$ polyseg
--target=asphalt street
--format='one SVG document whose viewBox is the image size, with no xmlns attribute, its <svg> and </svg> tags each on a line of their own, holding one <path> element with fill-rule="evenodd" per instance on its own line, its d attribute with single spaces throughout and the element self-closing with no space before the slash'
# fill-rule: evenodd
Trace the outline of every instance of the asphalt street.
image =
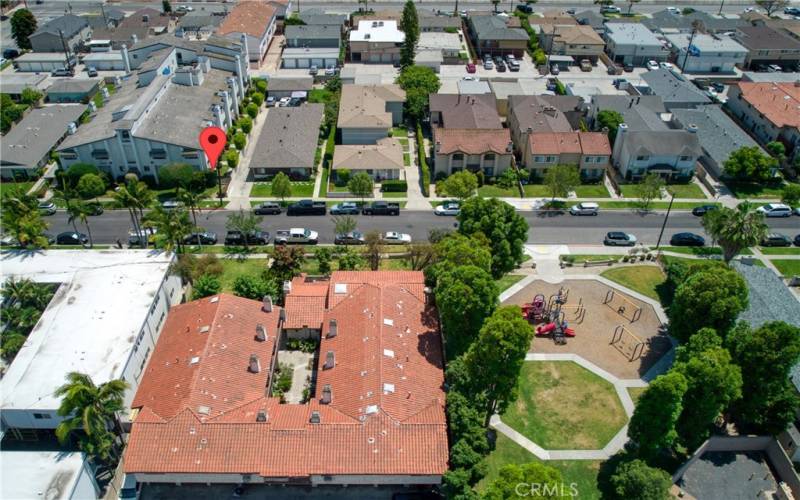
<svg viewBox="0 0 800 500">
<path fill-rule="evenodd" d="M 625 231 L 633 234 L 644 244 L 652 245 L 656 243 L 664 218 L 663 212 L 642 215 L 633 211 L 614 211 L 608 210 L 595 217 L 586 216 L 580 217 L 567 214 L 550 214 L 543 212 L 520 212 L 529 224 L 528 244 L 601 244 L 607 231 Z M 403 211 L 399 217 L 383 216 L 355 216 L 360 231 L 396 231 L 410 234 L 415 241 L 426 240 L 431 228 L 456 228 L 456 218 L 437 216 L 430 211 Z M 319 232 L 321 243 L 333 243 L 334 223 L 332 216 L 316 216 L 290 217 L 282 214 L 275 216 L 264 216 L 261 227 L 272 235 L 276 230 L 297 227 L 306 228 Z M 127 241 L 127 233 L 132 226 L 127 210 L 109 210 L 100 216 L 88 218 L 95 242 L 99 244 L 114 244 L 116 240 Z M 687 212 L 672 212 L 664 236 L 666 242 L 673 233 L 689 231 L 704 235 L 699 219 Z M 225 225 L 229 211 L 221 210 L 204 210 L 198 218 L 198 223 L 204 230 L 215 232 L 221 243 L 226 232 Z M 800 216 L 782 219 L 769 219 L 768 223 L 773 230 L 793 237 L 800 232 Z M 55 235 L 60 232 L 73 230 L 63 211 L 45 218 L 50 225 L 48 232 Z M 85 228 L 78 223 L 78 229 L 85 233 Z"/>
</svg>

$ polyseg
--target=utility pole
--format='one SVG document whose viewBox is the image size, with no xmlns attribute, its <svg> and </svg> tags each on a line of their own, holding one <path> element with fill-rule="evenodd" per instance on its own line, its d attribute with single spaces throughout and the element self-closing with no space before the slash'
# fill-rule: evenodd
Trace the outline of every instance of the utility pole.
<svg viewBox="0 0 800 500">
<path fill-rule="evenodd" d="M 661 228 L 656 247 L 656 251 L 660 250 L 659 249 L 660 245 L 665 229 L 673 204 L 675 195 L 672 191 L 670 200 L 666 214 Z"/>
<path fill-rule="evenodd" d="M 699 30 L 703 29 L 703 25 L 700 21 L 696 21 L 692 23 L 692 30 L 689 41 L 681 68 L 682 74 L 685 70 L 685 66 L 687 62 L 692 44 L 694 38 Z"/>
<path fill-rule="evenodd" d="M 64 37 L 63 30 L 59 29 L 59 34 L 62 44 L 63 49 L 65 54 L 65 68 L 70 69 L 72 68 L 69 49 Z"/>
<path fill-rule="evenodd" d="M 723 9 L 725 1 L 726 0 L 722 0 L 720 6 L 718 14 L 720 17 L 722 14 Z"/>
<path fill-rule="evenodd" d="M 100 4 L 101 12 L 102 16 L 104 20 L 105 26 L 108 27 L 108 20 L 105 13 L 103 4 L 102 3 Z"/>
</svg>

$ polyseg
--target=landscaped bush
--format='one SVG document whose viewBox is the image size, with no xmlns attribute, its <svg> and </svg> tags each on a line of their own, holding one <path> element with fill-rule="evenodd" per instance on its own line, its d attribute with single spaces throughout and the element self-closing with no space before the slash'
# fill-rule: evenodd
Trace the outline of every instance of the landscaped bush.
<svg viewBox="0 0 800 500">
<path fill-rule="evenodd" d="M 287 350 L 298 350 L 307 353 L 314 353 L 317 347 L 317 342 L 313 339 L 287 339 Z"/>
<path fill-rule="evenodd" d="M 253 124 L 252 119 L 247 116 L 241 116 L 238 121 L 238 125 L 244 133 L 249 133 L 252 129 Z"/>
<path fill-rule="evenodd" d="M 261 106 L 263 103 L 265 98 L 264 94 L 258 92 L 254 92 L 251 97 L 253 104 L 254 102 L 257 106 Z"/>
<path fill-rule="evenodd" d="M 417 129 L 416 133 L 417 137 L 417 147 L 419 163 L 421 175 L 421 189 L 424 196 L 428 197 L 430 192 L 430 171 L 426 159 L 424 143 L 424 137 L 423 137 L 421 125 L 417 122 Z"/>
<path fill-rule="evenodd" d="M 244 149 L 245 146 L 247 141 L 246 136 L 242 133 L 236 133 L 233 138 L 233 143 L 236 148 L 240 151 Z"/>
<path fill-rule="evenodd" d="M 335 149 L 335 139 L 336 127 L 332 127 L 330 130 L 327 143 L 325 148 L 324 163 L 329 168 L 332 162 Z"/>
<path fill-rule="evenodd" d="M 407 192 L 408 188 L 407 182 L 404 180 L 386 180 L 381 183 L 381 190 L 384 192 Z"/>
</svg>

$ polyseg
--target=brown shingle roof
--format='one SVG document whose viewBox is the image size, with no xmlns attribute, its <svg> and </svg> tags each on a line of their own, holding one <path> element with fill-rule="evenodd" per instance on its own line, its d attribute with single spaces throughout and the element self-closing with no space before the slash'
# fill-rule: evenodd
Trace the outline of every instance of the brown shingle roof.
<svg viewBox="0 0 800 500">
<path fill-rule="evenodd" d="M 496 102 L 494 94 L 432 94 L 429 98 L 431 112 L 441 112 L 442 121 L 445 127 L 465 129 L 497 129 L 502 128 L 501 120 L 496 108 Z"/>
<path fill-rule="evenodd" d="M 501 154 L 510 154 L 511 135 L 508 129 L 450 129 L 436 128 L 434 132 L 434 137 L 437 153 L 444 154 L 459 153 L 472 154 L 492 153 Z"/>
<path fill-rule="evenodd" d="M 740 82 L 738 84 L 743 98 L 777 127 L 800 127 L 800 87 L 793 83 L 768 83 Z"/>
<path fill-rule="evenodd" d="M 342 86 L 339 110 L 338 127 L 384 127 L 388 128 L 392 126 L 392 118 L 391 113 L 387 111 L 386 106 L 387 102 L 405 102 L 405 92 L 397 85 L 360 85 L 348 84 Z"/>
<path fill-rule="evenodd" d="M 611 155 L 611 149 L 607 135 L 599 132 L 569 132 L 555 133 L 542 132 L 530 134 L 528 138 L 529 143 L 529 147 L 531 154 L 552 154 L 556 155 L 564 153 L 571 154 L 594 155 Z"/>
<path fill-rule="evenodd" d="M 333 170 L 343 169 L 356 170 L 379 169 L 404 169 L 403 148 L 397 139 L 388 137 L 380 140 L 374 145 L 338 145 L 335 149 L 332 166 Z"/>
<path fill-rule="evenodd" d="M 254 37 L 261 37 L 266 30 L 275 14 L 275 7 L 266 3 L 251 1 L 239 2 L 234 8 L 233 8 L 219 27 L 217 31 L 219 35 L 226 35 L 232 33 L 245 33 Z"/>
</svg>

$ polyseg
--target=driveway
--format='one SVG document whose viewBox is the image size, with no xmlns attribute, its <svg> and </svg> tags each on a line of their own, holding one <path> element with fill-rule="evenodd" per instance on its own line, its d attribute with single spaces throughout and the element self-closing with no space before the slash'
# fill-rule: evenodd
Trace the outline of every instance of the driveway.
<svg viewBox="0 0 800 500">
<path fill-rule="evenodd" d="M 255 120 L 244 151 L 240 152 L 240 159 L 239 164 L 232 174 L 227 194 L 229 200 L 226 208 L 230 210 L 250 210 L 249 194 L 253 184 L 252 180 L 248 180 L 250 169 L 250 163 L 258 141 L 267 118 L 270 108 L 266 108 L 260 112 Z"/>
</svg>

